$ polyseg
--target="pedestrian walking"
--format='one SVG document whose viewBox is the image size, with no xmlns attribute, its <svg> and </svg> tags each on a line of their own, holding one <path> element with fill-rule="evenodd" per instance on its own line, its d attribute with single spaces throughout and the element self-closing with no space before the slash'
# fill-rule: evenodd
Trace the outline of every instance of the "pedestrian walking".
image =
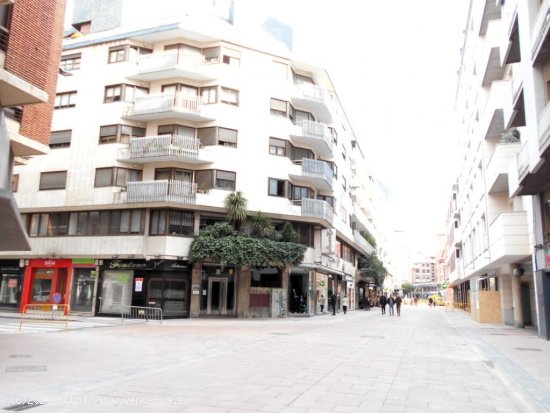
<svg viewBox="0 0 550 413">
<path fill-rule="evenodd" d="M 398 293 L 395 298 L 395 303 L 397 314 L 397 316 L 400 316 L 401 305 L 402 303 L 402 298 L 401 298 Z"/>
<path fill-rule="evenodd" d="M 393 294 L 391 294 L 388 298 L 387 302 L 388 304 L 389 312 L 389 316 L 394 316 L 394 310 L 395 300 Z"/>
<path fill-rule="evenodd" d="M 386 314 L 385 313 L 387 301 L 387 298 L 385 294 L 382 294 L 379 300 L 381 311 L 382 315 Z"/>
<path fill-rule="evenodd" d="M 344 296 L 342 300 L 342 305 L 344 314 L 346 314 L 348 305 L 349 304 L 347 296 Z"/>
<path fill-rule="evenodd" d="M 364 310 L 369 311 L 370 309 L 371 304 L 370 303 L 370 298 L 367 296 L 366 295 L 364 302 Z"/>
<path fill-rule="evenodd" d="M 324 311 L 325 302 L 325 298 L 324 295 L 321 295 L 319 299 L 320 309 L 321 313 L 325 312 Z"/>
<path fill-rule="evenodd" d="M 337 299 L 335 294 L 332 292 L 329 298 L 329 303 L 332 307 L 332 315 L 334 316 L 336 312 L 336 303 Z"/>
<path fill-rule="evenodd" d="M 433 303 L 433 300 L 431 296 L 428 301 L 429 301 L 429 307 L 432 307 Z"/>
</svg>

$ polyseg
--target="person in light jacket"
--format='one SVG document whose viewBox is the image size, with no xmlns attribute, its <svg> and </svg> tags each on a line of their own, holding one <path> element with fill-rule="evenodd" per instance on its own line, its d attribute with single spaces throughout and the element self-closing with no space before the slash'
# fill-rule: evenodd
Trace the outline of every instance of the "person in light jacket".
<svg viewBox="0 0 550 413">
<path fill-rule="evenodd" d="M 344 314 L 346 314 L 349 303 L 347 296 L 344 296 L 342 299 L 342 306 Z"/>
</svg>

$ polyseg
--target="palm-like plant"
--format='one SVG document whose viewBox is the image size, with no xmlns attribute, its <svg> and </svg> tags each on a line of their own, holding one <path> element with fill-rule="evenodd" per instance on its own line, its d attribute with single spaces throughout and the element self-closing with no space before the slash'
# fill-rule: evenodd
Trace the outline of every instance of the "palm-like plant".
<svg viewBox="0 0 550 413">
<path fill-rule="evenodd" d="M 259 211 L 252 219 L 252 225 L 251 236 L 259 238 L 269 238 L 273 231 L 269 217 L 265 215 Z"/>
<path fill-rule="evenodd" d="M 227 217 L 228 221 L 234 225 L 235 229 L 239 230 L 242 223 L 247 217 L 247 200 L 240 191 L 236 191 L 227 195 L 225 199 L 225 204 Z"/>
</svg>

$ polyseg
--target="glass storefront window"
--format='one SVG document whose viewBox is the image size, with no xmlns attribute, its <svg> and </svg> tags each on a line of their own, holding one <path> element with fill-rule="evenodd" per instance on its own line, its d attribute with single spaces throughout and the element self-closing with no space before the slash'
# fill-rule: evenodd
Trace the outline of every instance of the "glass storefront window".
<svg viewBox="0 0 550 413">
<path fill-rule="evenodd" d="M 92 311 L 93 303 L 93 298 L 95 279 L 91 277 L 92 269 L 82 268 L 76 268 L 74 271 L 72 287 L 71 309 L 77 311 Z"/>
<path fill-rule="evenodd" d="M 103 274 L 103 279 L 101 289 L 101 299 L 100 312 L 110 314 L 120 314 L 122 310 L 122 306 L 130 306 L 132 301 L 132 289 L 134 276 L 133 272 L 117 271 L 105 271 Z"/>
<path fill-rule="evenodd" d="M 52 279 L 35 279 L 33 283 L 32 292 L 32 302 L 44 302 L 49 303 L 51 294 L 52 284 Z"/>
<path fill-rule="evenodd" d="M 20 298 L 20 274 L 0 274 L 0 305 L 18 305 Z"/>
</svg>

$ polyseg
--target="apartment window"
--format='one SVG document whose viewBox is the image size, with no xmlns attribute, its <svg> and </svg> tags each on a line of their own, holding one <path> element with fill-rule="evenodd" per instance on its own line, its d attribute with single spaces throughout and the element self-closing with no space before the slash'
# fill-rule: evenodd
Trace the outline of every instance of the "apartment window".
<svg viewBox="0 0 550 413">
<path fill-rule="evenodd" d="M 150 227 L 150 235 L 164 235 L 187 236 L 194 236 L 194 213 L 192 212 L 173 210 L 151 210 Z"/>
<path fill-rule="evenodd" d="M 269 178 L 268 181 L 268 195 L 273 196 L 283 197 L 287 197 L 287 193 L 288 183 L 286 180 L 277 179 L 273 178 Z"/>
<path fill-rule="evenodd" d="M 197 136 L 201 144 L 205 146 L 216 145 L 235 147 L 237 146 L 237 140 L 238 132 L 237 130 L 220 127 L 209 127 L 207 128 L 203 128 L 197 129 Z"/>
<path fill-rule="evenodd" d="M 66 108 L 70 108 L 75 106 L 77 93 L 76 91 L 71 91 L 73 92 L 66 92 L 57 94 L 55 100 L 54 107 L 55 109 Z"/>
<path fill-rule="evenodd" d="M 233 191 L 235 190 L 236 172 L 222 171 L 217 170 L 216 173 L 215 187 L 219 189 L 229 190 Z"/>
<path fill-rule="evenodd" d="M 54 172 L 45 172 L 41 173 L 40 179 L 39 190 L 48 190 L 65 189 L 66 183 L 67 171 L 56 171 Z"/>
<path fill-rule="evenodd" d="M 200 217 L 199 230 L 201 230 L 209 226 L 212 226 L 217 223 L 226 222 L 226 216 L 224 215 L 202 215 L 202 213 Z"/>
<path fill-rule="evenodd" d="M 142 170 L 137 170 L 115 167 L 110 167 L 108 168 L 97 168 L 95 176 L 94 187 L 108 187 L 113 186 L 126 187 L 128 182 L 140 181 L 142 176 Z"/>
<path fill-rule="evenodd" d="M 293 71 L 292 72 L 293 76 L 293 80 L 296 85 L 305 84 L 309 84 L 314 85 L 314 82 L 312 78 L 308 76 L 298 74 Z"/>
<path fill-rule="evenodd" d="M 106 125 L 100 127 L 99 144 L 118 143 L 129 143 L 130 139 L 134 137 L 145 137 L 146 129 L 127 125 Z"/>
<path fill-rule="evenodd" d="M 224 103 L 237 106 L 239 105 L 239 91 L 237 90 L 221 87 L 221 102 Z"/>
<path fill-rule="evenodd" d="M 4 107 L 3 110 L 5 116 L 18 122 L 21 122 L 22 116 L 22 107 L 14 106 L 16 107 Z"/>
<path fill-rule="evenodd" d="M 287 141 L 280 139 L 274 138 L 270 138 L 269 141 L 269 154 L 273 155 L 282 156 L 286 156 L 287 151 L 286 150 Z"/>
<path fill-rule="evenodd" d="M 70 147 L 71 138 L 72 130 L 64 130 L 62 131 L 55 131 L 51 132 L 50 139 L 49 147 L 53 149 L 56 148 L 63 148 Z"/>
<path fill-rule="evenodd" d="M 122 101 L 133 103 L 137 97 L 143 96 L 149 94 L 149 89 L 133 85 L 125 84 L 118 85 L 105 86 L 104 103 L 108 103 Z"/>
<path fill-rule="evenodd" d="M 205 87 L 201 88 L 201 103 L 204 104 L 212 104 L 217 103 L 217 88 L 218 87 L 215 86 L 211 87 Z"/>
<path fill-rule="evenodd" d="M 109 48 L 108 63 L 116 63 L 126 61 L 131 61 L 135 60 L 138 56 L 152 53 L 153 50 L 133 45 L 121 45 L 119 46 L 114 46 Z"/>
<path fill-rule="evenodd" d="M 305 158 L 308 159 L 315 159 L 314 153 L 311 150 L 303 148 L 291 146 L 290 150 L 291 154 L 291 160 L 296 161 L 300 161 Z"/>
<path fill-rule="evenodd" d="M 270 113 L 278 116 L 282 116 L 286 117 L 288 112 L 288 102 L 282 100 L 271 98 L 270 101 Z"/>
<path fill-rule="evenodd" d="M 229 49 L 224 49 L 223 51 L 223 55 L 222 60 L 224 64 L 226 64 L 238 67 L 240 65 L 241 53 L 240 51 Z"/>
<path fill-rule="evenodd" d="M 320 200 L 322 200 L 326 202 L 334 209 L 336 206 L 336 198 L 331 196 L 321 195 L 317 195 L 317 199 Z"/>
<path fill-rule="evenodd" d="M 192 182 L 192 177 L 193 175 L 191 170 L 182 169 L 178 168 L 160 168 L 155 170 L 155 180 L 173 180 L 183 182 Z"/>
<path fill-rule="evenodd" d="M 307 187 L 292 185 L 291 195 L 291 199 L 294 200 L 300 200 L 304 198 L 312 198 L 313 196 L 313 191 L 311 188 Z"/>
<path fill-rule="evenodd" d="M 329 127 L 329 130 L 331 134 L 333 144 L 336 145 L 337 145 L 338 141 L 338 134 L 335 128 Z"/>
<path fill-rule="evenodd" d="M 347 182 L 345 177 L 343 175 L 342 177 L 342 185 L 344 190 L 346 190 L 347 186 Z"/>
<path fill-rule="evenodd" d="M 211 47 L 213 48 L 209 48 L 203 49 L 203 53 L 205 60 L 206 63 L 210 64 L 215 63 L 219 63 L 220 49 L 220 47 Z"/>
<path fill-rule="evenodd" d="M 11 185 L 11 189 L 14 193 L 18 191 L 19 175 L 17 174 L 13 174 L 15 175 L 12 175 Z"/>
<path fill-rule="evenodd" d="M 298 110 L 294 110 L 293 113 L 294 113 L 295 123 L 298 124 L 304 121 L 315 121 L 315 120 L 314 116 L 310 113 L 305 111 Z"/>
<path fill-rule="evenodd" d="M 60 69 L 66 71 L 71 71 L 80 69 L 81 59 L 81 53 L 77 53 L 77 54 L 66 55 L 61 57 L 60 65 Z"/>
</svg>

